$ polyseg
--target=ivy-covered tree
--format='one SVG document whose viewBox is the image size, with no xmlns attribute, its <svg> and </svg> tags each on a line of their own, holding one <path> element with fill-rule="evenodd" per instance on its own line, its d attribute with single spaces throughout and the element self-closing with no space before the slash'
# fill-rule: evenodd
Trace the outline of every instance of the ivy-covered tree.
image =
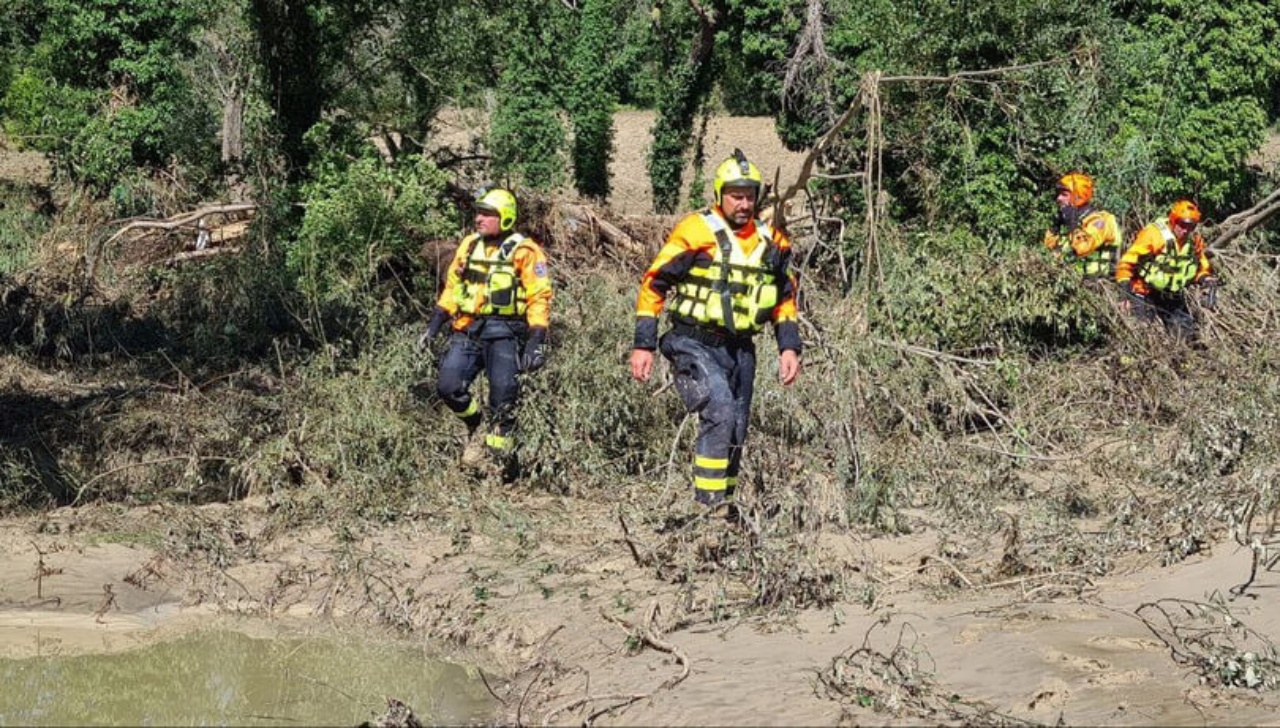
<svg viewBox="0 0 1280 728">
<path fill-rule="evenodd" d="M 567 103 L 573 128 L 573 166 L 575 186 L 580 194 L 606 200 L 610 193 L 609 164 L 612 154 L 613 129 L 612 122 L 616 95 L 611 86 L 611 69 L 605 60 L 609 57 L 617 29 L 618 3 L 614 0 L 584 0 L 580 13 L 578 32 L 570 62 L 572 83 Z"/>
<path fill-rule="evenodd" d="M 564 183 L 566 134 L 558 114 L 562 104 L 559 91 L 563 86 L 564 70 L 555 50 L 566 43 L 563 32 L 568 23 L 566 8 L 553 0 L 532 0 L 524 6 L 512 9 L 507 15 L 507 27 L 500 50 L 503 64 L 497 88 L 497 106 L 490 126 L 495 170 L 511 180 L 514 187 L 521 185 L 544 190 L 553 189 Z"/>
<path fill-rule="evenodd" d="M 684 157 L 692 139 L 694 119 L 713 89 L 715 76 L 712 62 L 717 33 L 725 17 L 725 7 L 720 1 L 696 6 L 695 12 L 678 5 L 678 12 L 664 13 L 663 27 L 673 51 L 666 56 L 670 65 L 658 101 L 658 116 L 652 132 L 653 138 L 649 162 L 649 170 L 655 211 L 662 213 L 673 213 L 679 204 Z"/>
</svg>

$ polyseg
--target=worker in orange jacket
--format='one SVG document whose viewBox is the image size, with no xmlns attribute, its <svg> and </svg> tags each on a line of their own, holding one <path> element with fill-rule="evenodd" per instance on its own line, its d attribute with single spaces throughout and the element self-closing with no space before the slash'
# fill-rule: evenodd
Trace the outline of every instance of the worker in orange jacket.
<svg viewBox="0 0 1280 728">
<path fill-rule="evenodd" d="M 476 201 L 474 217 L 475 232 L 463 238 L 447 270 L 445 284 L 421 342 L 423 348 L 448 329 L 451 333 L 448 348 L 439 363 L 438 395 L 467 428 L 469 438 L 461 459 L 468 468 L 482 466 L 487 453 L 511 474 L 514 463 L 514 442 L 512 435 L 520 389 L 519 372 L 532 373 L 546 364 L 550 308 L 553 292 L 546 255 L 536 240 L 515 231 L 518 202 L 509 190 L 490 189 Z M 489 380 L 489 428 L 481 430 L 484 414 L 477 400 L 470 395 L 470 387 L 483 368 Z"/>
<path fill-rule="evenodd" d="M 714 206 L 688 214 L 677 223 L 641 280 L 637 303 L 633 349 L 630 360 L 631 376 L 643 383 L 651 376 L 655 350 L 660 350 L 673 366 L 675 386 L 687 410 L 700 416 L 693 471 L 695 501 L 715 508 L 733 500 L 750 416 L 756 366 L 755 335 L 772 322 L 779 352 L 779 377 L 784 386 L 792 384 L 799 374 L 802 345 L 797 321 L 796 282 L 789 265 L 792 245 L 786 235 L 756 217 L 763 186 L 760 171 L 738 149 L 717 168 L 713 182 Z M 659 339 L 659 317 L 665 307 L 671 328 Z"/>
<path fill-rule="evenodd" d="M 1121 231 L 1114 214 L 1093 207 L 1094 182 L 1091 177 L 1081 172 L 1073 172 L 1060 177 L 1056 189 L 1058 211 L 1053 229 L 1045 231 L 1043 242 L 1047 249 L 1067 252 L 1071 257 L 1074 266 L 1083 276 L 1091 278 L 1100 277 L 1109 278 L 1113 275 L 1120 251 Z"/>
<path fill-rule="evenodd" d="M 1200 285 L 1212 290 L 1217 286 L 1217 278 L 1213 275 L 1204 240 L 1197 230 L 1202 214 L 1196 203 L 1184 199 L 1173 203 L 1166 219 L 1158 219 L 1144 227 L 1121 257 L 1117 266 L 1115 278 L 1129 296 L 1131 309 L 1137 317 L 1148 320 L 1157 319 L 1187 335 L 1194 334 L 1194 320 L 1187 308 L 1185 293 L 1190 286 Z"/>
</svg>

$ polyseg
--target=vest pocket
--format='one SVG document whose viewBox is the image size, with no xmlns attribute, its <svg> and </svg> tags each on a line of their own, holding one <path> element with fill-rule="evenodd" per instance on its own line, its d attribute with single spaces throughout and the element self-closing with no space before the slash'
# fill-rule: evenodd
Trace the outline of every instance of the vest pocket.
<svg viewBox="0 0 1280 728">
<path fill-rule="evenodd" d="M 515 283 L 513 275 L 507 272 L 492 272 L 489 278 L 488 285 L 488 296 L 490 306 L 495 309 L 510 309 L 514 306 L 515 290 Z"/>
</svg>

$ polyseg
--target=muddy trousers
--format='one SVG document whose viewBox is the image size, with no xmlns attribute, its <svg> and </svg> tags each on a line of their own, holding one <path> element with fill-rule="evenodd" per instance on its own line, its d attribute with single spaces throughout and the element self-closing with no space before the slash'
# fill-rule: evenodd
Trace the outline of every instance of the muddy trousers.
<svg viewBox="0 0 1280 728">
<path fill-rule="evenodd" d="M 678 329 L 667 333 L 660 341 L 660 351 L 673 365 L 676 388 L 689 412 L 698 414 L 699 423 L 693 471 L 696 501 L 703 503 L 714 504 L 733 498 L 747 432 L 753 394 L 756 363 L 754 343 L 748 338 L 720 339 L 682 334 Z"/>
<path fill-rule="evenodd" d="M 485 339 L 472 338 L 462 333 L 453 333 L 448 348 L 440 362 L 437 393 L 451 411 L 466 423 L 469 430 L 474 431 L 480 424 L 483 416 L 479 404 L 470 393 L 471 386 L 482 369 L 486 372 L 489 384 L 489 400 L 488 404 L 489 426 L 486 443 L 495 454 L 509 454 L 514 444 L 511 435 L 515 422 L 515 409 L 520 391 L 518 378 L 520 342 L 516 337 Z"/>
<path fill-rule="evenodd" d="M 1142 297 L 1126 290 L 1125 294 L 1130 303 L 1132 315 L 1139 320 L 1152 322 L 1159 321 L 1168 333 L 1184 341 L 1192 342 L 1198 339 L 1198 327 L 1195 318 L 1189 311 L 1184 293 L 1164 294 L 1156 291 Z"/>
</svg>

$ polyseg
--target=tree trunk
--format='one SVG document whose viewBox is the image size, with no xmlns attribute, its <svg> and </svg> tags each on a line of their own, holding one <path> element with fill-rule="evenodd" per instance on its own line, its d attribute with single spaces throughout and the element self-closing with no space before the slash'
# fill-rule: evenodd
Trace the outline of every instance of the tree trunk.
<svg viewBox="0 0 1280 728">
<path fill-rule="evenodd" d="M 237 81 L 233 82 L 223 101 L 221 136 L 221 160 L 224 165 L 233 166 L 237 165 L 243 157 L 243 130 L 245 99 Z"/>
</svg>

